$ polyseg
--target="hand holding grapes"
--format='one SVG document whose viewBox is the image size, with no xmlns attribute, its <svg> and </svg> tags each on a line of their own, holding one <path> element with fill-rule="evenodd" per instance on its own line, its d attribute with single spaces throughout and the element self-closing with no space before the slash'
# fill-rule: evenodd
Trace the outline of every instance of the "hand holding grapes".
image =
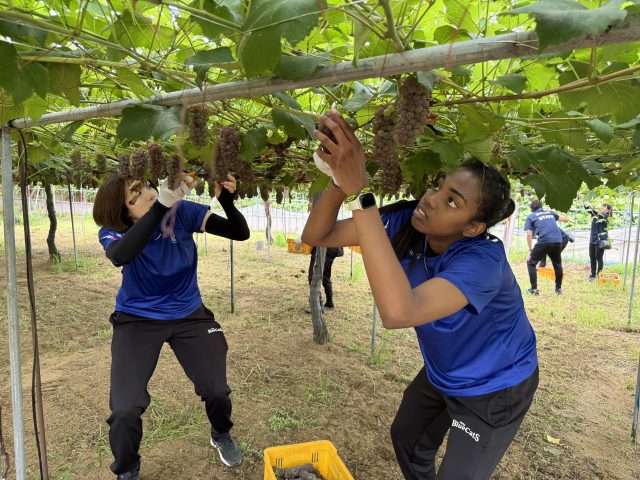
<svg viewBox="0 0 640 480">
<path fill-rule="evenodd" d="M 232 194 L 236 191 L 237 183 L 236 179 L 231 174 L 227 174 L 227 181 L 222 182 L 222 184 L 216 181 L 215 184 L 215 194 L 216 198 L 219 198 L 223 188 L 227 190 Z"/>
<path fill-rule="evenodd" d="M 315 136 L 321 143 L 323 148 L 317 150 L 315 154 L 330 166 L 336 182 L 347 196 L 358 192 L 368 184 L 365 166 L 365 158 L 362 146 L 345 120 L 336 110 L 332 110 L 326 114 L 320 117 L 320 124 L 331 131 L 336 140 L 316 129 Z"/>
</svg>

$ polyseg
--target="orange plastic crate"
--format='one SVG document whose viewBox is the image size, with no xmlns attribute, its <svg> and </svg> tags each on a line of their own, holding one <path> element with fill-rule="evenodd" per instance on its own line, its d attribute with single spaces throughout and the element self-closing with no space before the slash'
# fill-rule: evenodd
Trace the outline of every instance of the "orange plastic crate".
<svg viewBox="0 0 640 480">
<path fill-rule="evenodd" d="M 540 277 L 543 278 L 551 280 L 555 280 L 555 273 L 552 267 L 544 267 L 544 268 L 540 268 L 537 270 Z"/>
<path fill-rule="evenodd" d="M 617 285 L 620 283 L 621 279 L 620 280 L 620 275 L 613 273 L 605 274 L 601 273 L 598 277 L 598 284 L 603 285 L 608 284 L 613 285 Z"/>
<path fill-rule="evenodd" d="M 301 242 L 299 243 L 292 239 L 287 239 L 288 253 L 305 254 L 311 254 L 312 246 L 306 244 Z"/>
<path fill-rule="evenodd" d="M 329 441 L 325 440 L 297 444 L 293 444 L 275 447 L 271 447 L 264 450 L 264 480 L 277 480 L 273 471 L 273 467 L 284 469 L 311 463 L 320 473 L 325 480 L 355 480 L 338 455 L 335 446 Z"/>
</svg>

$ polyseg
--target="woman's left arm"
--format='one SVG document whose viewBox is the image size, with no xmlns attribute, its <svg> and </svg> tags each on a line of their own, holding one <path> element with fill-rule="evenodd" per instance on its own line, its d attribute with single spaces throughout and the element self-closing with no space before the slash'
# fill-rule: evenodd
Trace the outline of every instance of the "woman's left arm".
<svg viewBox="0 0 640 480">
<path fill-rule="evenodd" d="M 203 221 L 201 231 L 216 235 L 233 240 L 244 241 L 250 237 L 250 232 L 245 218 L 239 210 L 234 206 L 234 195 L 236 184 L 235 179 L 229 174 L 230 180 L 223 183 L 222 187 L 217 193 L 217 198 L 225 213 L 227 218 L 208 212 Z"/>
<path fill-rule="evenodd" d="M 364 210 L 353 211 L 353 221 L 357 231 L 363 260 L 376 305 L 378 306 L 383 323 L 386 328 L 405 328 L 424 324 L 448 316 L 464 307 L 469 302 L 460 290 L 447 280 L 438 278 L 432 279 L 413 289 L 393 249 L 383 225 L 378 209 L 374 207 Z M 336 112 L 331 112 L 330 116 L 322 116 L 319 121 L 331 130 L 336 138 L 337 144 L 321 133 L 316 134 L 318 138 L 330 153 L 318 151 L 318 155 L 331 167 L 337 182 L 346 195 L 357 193 L 368 182 L 364 166 L 365 160 L 361 145 L 342 117 Z"/>
</svg>

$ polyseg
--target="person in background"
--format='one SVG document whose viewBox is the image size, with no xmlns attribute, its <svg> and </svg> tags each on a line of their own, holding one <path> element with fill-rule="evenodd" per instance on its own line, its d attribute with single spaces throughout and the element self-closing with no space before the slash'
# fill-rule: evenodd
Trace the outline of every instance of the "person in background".
<svg viewBox="0 0 640 480">
<path fill-rule="evenodd" d="M 565 222 L 569 220 L 566 216 L 560 215 L 553 211 L 542 209 L 542 203 L 538 200 L 533 200 L 530 205 L 531 213 L 527 218 L 525 224 L 525 229 L 527 233 L 527 242 L 529 250 L 527 258 L 527 266 L 531 287 L 527 292 L 533 295 L 539 295 L 539 291 L 537 287 L 537 274 L 536 265 L 544 258 L 548 255 L 552 262 L 555 274 L 555 291 L 559 296 L 562 292 L 562 286 L 563 274 L 561 254 L 562 250 L 562 236 L 559 228 L 557 224 L 558 220 Z M 533 237 L 537 237 L 537 241 L 534 247 L 532 247 Z"/>
<path fill-rule="evenodd" d="M 333 289 L 331 277 L 332 275 L 332 266 L 335 259 L 344 255 L 344 249 L 341 247 L 330 247 L 326 249 L 325 260 L 322 275 L 322 285 L 324 289 L 326 298 L 324 305 L 324 308 L 331 309 L 336 308 L 333 299 Z M 311 285 L 314 267 L 317 256 L 317 251 L 316 246 L 312 248 L 308 274 L 308 283 Z M 308 210 L 311 211 L 312 203 L 310 199 L 308 205 Z M 309 307 L 304 310 L 309 314 L 311 313 L 311 308 Z"/>
<path fill-rule="evenodd" d="M 368 182 L 363 147 L 342 116 L 333 110 L 319 121 L 333 133 L 335 140 L 317 130 L 316 136 L 327 150 L 316 152 L 331 169 L 332 182 L 313 209 L 304 229 L 302 240 L 311 245 L 328 247 L 360 245 L 368 280 L 384 326 L 389 329 L 414 328 L 423 358 L 422 367 L 405 391 L 391 428 L 391 438 L 402 475 L 408 480 L 488 480 L 511 443 L 532 402 L 538 383 L 538 366 L 535 334 L 526 314 L 520 289 L 506 257 L 503 242 L 487 232 L 489 228 L 514 213 L 515 205 L 510 196 L 510 185 L 492 165 L 470 158 L 444 177 L 437 188 L 429 191 L 416 201 L 401 201 L 379 210 Z M 353 218 L 337 221 L 337 215 L 344 201 L 353 213 Z M 448 432 L 448 443 L 436 475 L 436 454 Z"/>
<path fill-rule="evenodd" d="M 203 303 L 197 283 L 197 248 L 192 234 L 204 232 L 236 240 L 248 240 L 250 233 L 245 219 L 234 205 L 235 180 L 230 174 L 227 181 L 215 185 L 215 194 L 227 218 L 212 213 L 208 206 L 182 200 L 191 188 L 191 177 L 184 175 L 177 189 L 170 189 L 165 181 L 157 190 L 153 184 L 113 175 L 106 178 L 96 194 L 92 217 L 101 228 L 98 235 L 107 257 L 115 266 L 122 269 L 122 283 L 116 298 L 116 307 L 110 318 L 112 326 L 110 394 L 109 441 L 114 460 L 110 467 L 119 480 L 140 480 L 140 456 L 138 452 L 143 432 L 141 416 L 152 401 L 146 387 L 155 369 L 163 343 L 168 343 L 203 401 L 211 426 L 210 444 L 216 449 L 223 464 L 230 467 L 240 465 L 242 457 L 240 450 L 230 434 L 232 406 L 226 372 L 227 343 L 221 326 Z"/>
<path fill-rule="evenodd" d="M 561 228 L 560 227 L 560 231 L 562 236 L 562 241 L 561 245 L 562 245 L 561 251 L 562 253 L 570 241 L 572 244 L 575 240 L 574 234 L 567 232 Z M 538 264 L 539 269 L 540 268 L 545 268 L 546 264 L 547 256 L 545 256 Z"/>
<path fill-rule="evenodd" d="M 591 272 L 589 277 L 589 281 L 594 281 L 599 273 L 603 270 L 604 260 L 604 245 L 608 239 L 608 233 L 607 231 L 609 219 L 612 215 L 612 206 L 604 202 L 599 212 L 595 210 L 588 205 L 584 205 L 585 209 L 589 212 L 592 217 L 591 226 L 589 247 L 589 251 Z"/>
</svg>

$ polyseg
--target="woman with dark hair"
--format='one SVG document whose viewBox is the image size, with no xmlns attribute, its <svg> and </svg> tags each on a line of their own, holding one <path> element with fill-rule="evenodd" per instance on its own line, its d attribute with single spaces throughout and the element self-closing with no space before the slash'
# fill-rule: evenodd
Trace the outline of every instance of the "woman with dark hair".
<svg viewBox="0 0 640 480">
<path fill-rule="evenodd" d="M 538 384 L 538 367 L 535 335 L 526 315 L 520 289 L 507 260 L 502 242 L 487 232 L 489 228 L 511 215 L 515 207 L 510 197 L 510 184 L 490 165 L 471 158 L 444 177 L 437 188 L 429 191 L 418 201 L 396 203 L 379 212 L 369 187 L 362 146 L 341 116 L 334 109 L 319 121 L 335 135 L 335 142 L 319 131 L 315 134 L 327 151 L 315 152 L 332 170 L 333 181 L 311 213 L 302 236 L 304 242 L 318 246 L 359 245 L 374 298 L 385 328 L 415 328 L 424 361 L 423 367 L 406 390 L 391 429 L 391 437 L 401 471 L 406 479 L 436 479 L 435 455 L 448 431 L 447 449 L 437 474 L 439 480 L 488 479 L 512 441 L 531 403 Z M 352 219 L 336 221 L 340 207 L 345 200 L 354 213 Z"/>
<path fill-rule="evenodd" d="M 197 250 L 193 237 L 194 233 L 205 232 L 236 240 L 249 239 L 249 230 L 245 219 L 233 204 L 236 181 L 230 174 L 223 184 L 216 184 L 216 196 L 226 215 L 226 219 L 212 213 L 207 206 L 182 200 L 190 190 L 192 179 L 186 175 L 174 191 L 164 183 L 157 190 L 153 184 L 113 176 L 107 178 L 97 192 L 93 212 L 94 221 L 101 226 L 99 240 L 112 264 L 122 268 L 122 284 L 116 298 L 116 308 L 110 318 L 113 328 L 111 348 L 111 369 L 109 439 L 114 461 L 110 467 L 119 480 L 138 480 L 140 476 L 140 456 L 138 452 L 142 435 L 142 415 L 151 402 L 147 386 L 155 368 L 163 343 L 168 343 L 203 401 L 211 424 L 211 445 L 217 449 L 221 460 L 227 467 L 241 464 L 241 452 L 229 432 L 232 426 L 230 392 L 226 376 L 227 343 L 221 327 L 215 320 L 213 313 L 203 304 L 197 282 Z"/>
<path fill-rule="evenodd" d="M 612 215 L 612 206 L 604 202 L 599 212 L 587 205 L 584 205 L 585 209 L 589 212 L 592 217 L 590 236 L 589 249 L 590 262 L 591 272 L 589 277 L 589 281 L 594 281 L 599 273 L 603 270 L 604 260 L 604 253 L 607 248 L 608 242 L 608 233 L 607 231 L 609 219 Z"/>
</svg>

